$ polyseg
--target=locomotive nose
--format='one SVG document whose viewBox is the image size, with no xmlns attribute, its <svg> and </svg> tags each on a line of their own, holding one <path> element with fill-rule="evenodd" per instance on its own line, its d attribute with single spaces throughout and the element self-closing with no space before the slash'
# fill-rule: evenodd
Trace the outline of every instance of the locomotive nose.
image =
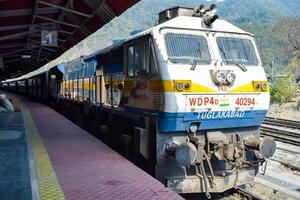
<svg viewBox="0 0 300 200">
<path fill-rule="evenodd" d="M 176 147 L 175 154 L 175 158 L 178 163 L 183 166 L 189 166 L 195 163 L 197 156 L 197 149 L 195 145 L 190 142 L 185 142 Z"/>
</svg>

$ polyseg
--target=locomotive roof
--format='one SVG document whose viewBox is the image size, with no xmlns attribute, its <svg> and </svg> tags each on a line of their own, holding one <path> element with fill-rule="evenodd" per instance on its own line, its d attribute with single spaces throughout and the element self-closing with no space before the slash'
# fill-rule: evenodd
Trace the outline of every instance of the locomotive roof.
<svg viewBox="0 0 300 200">
<path fill-rule="evenodd" d="M 246 34 L 252 36 L 254 35 L 250 33 L 245 31 L 234 25 L 224 20 L 217 19 L 213 24 L 214 25 L 210 28 L 202 27 L 201 22 L 202 22 L 202 18 L 198 17 L 184 16 L 180 16 L 170 20 L 152 27 L 146 30 L 131 36 L 127 38 L 116 44 L 114 44 L 98 51 L 90 55 L 85 57 L 85 59 L 91 58 L 92 57 L 96 55 L 108 52 L 125 44 L 126 43 L 138 38 L 145 36 L 152 33 L 153 31 L 157 29 L 159 30 L 165 28 L 176 28 L 180 27 L 182 29 L 190 29 L 202 31 L 209 31 L 222 32 L 231 33 Z"/>
<path fill-rule="evenodd" d="M 244 34 L 248 35 L 253 36 L 251 33 L 247 32 L 232 24 L 224 20 L 217 19 L 210 28 L 204 27 L 202 25 L 202 17 L 184 16 L 179 16 L 169 20 L 160 24 L 158 24 L 146 30 L 131 36 L 117 43 L 100 50 L 90 55 L 84 56 L 80 56 L 85 60 L 91 58 L 99 54 L 102 54 L 108 52 L 125 44 L 126 43 L 149 34 L 155 31 L 158 31 L 165 28 L 176 28 L 180 27 L 180 29 L 186 29 L 212 32 L 218 32 Z M 51 67 L 51 62 L 36 70 L 24 75 L 17 78 L 7 80 L 2 82 L 7 82 L 16 81 L 29 78 L 38 75 L 47 71 L 58 65 L 52 65 Z M 72 62 L 75 60 L 80 59 L 78 58 L 68 62 Z"/>
</svg>

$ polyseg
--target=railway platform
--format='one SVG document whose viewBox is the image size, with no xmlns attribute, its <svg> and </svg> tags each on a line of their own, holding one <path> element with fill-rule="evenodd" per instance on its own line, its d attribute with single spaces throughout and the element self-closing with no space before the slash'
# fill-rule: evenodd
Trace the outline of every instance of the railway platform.
<svg viewBox="0 0 300 200">
<path fill-rule="evenodd" d="M 0 128 L 0 173 L 1 177 L 0 186 L 0 199 L 44 199 L 49 200 L 70 199 L 78 200 L 95 199 L 99 200 L 130 199 L 146 200 L 151 199 L 170 199 L 174 200 L 183 198 L 169 189 L 164 187 L 162 184 L 111 149 L 99 140 L 80 128 L 60 114 L 48 107 L 42 104 L 34 102 L 26 98 L 17 96 L 12 98 L 17 98 L 21 109 L 14 113 L 1 113 Z"/>
</svg>

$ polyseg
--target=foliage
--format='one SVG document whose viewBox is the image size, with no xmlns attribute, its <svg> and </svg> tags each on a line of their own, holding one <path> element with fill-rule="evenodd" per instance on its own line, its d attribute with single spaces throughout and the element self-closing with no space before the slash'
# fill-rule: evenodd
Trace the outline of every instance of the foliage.
<svg viewBox="0 0 300 200">
<path fill-rule="evenodd" d="M 260 51 L 260 55 L 264 66 L 267 73 L 271 73 L 271 68 L 273 55 L 275 56 L 275 60 L 277 67 L 278 65 L 282 66 L 286 65 L 288 63 L 288 59 L 287 49 L 280 46 L 280 45 L 277 39 L 272 35 L 271 28 L 272 24 L 268 23 L 253 23 L 251 24 L 241 25 L 241 28 L 250 32 L 254 34 L 256 38 L 256 42 Z"/>
<path fill-rule="evenodd" d="M 291 59 L 290 57 L 289 63 L 284 69 L 284 73 L 289 75 L 293 75 L 298 74 L 300 75 L 300 60 L 296 57 L 292 57 Z"/>
<path fill-rule="evenodd" d="M 285 103 L 291 100 L 295 94 L 296 92 L 296 86 L 292 77 L 287 77 L 289 78 L 280 78 L 275 80 L 272 86 L 271 91 L 271 100 L 274 102 L 281 103 L 279 104 Z"/>
<path fill-rule="evenodd" d="M 300 91 L 300 81 L 297 85 L 296 83 L 296 89 Z"/>
<path fill-rule="evenodd" d="M 300 60 L 300 17 L 298 16 L 295 16 L 291 17 L 284 17 L 277 23 L 272 27 L 272 31 L 273 35 L 278 41 L 280 45 L 285 47 L 288 48 L 288 52 L 290 57 L 295 57 Z"/>
</svg>

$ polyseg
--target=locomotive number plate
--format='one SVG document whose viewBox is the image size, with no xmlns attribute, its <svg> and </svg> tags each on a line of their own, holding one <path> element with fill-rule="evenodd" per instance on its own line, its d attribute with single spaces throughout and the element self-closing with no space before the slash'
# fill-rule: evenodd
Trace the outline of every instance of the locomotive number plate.
<svg viewBox="0 0 300 200">
<path fill-rule="evenodd" d="M 257 107 L 261 101 L 260 100 L 260 94 L 255 94 L 235 95 L 231 95 L 227 94 L 225 95 L 186 95 L 186 106 L 188 109 L 195 110 L 226 110 L 247 109 L 253 109 Z"/>
</svg>

